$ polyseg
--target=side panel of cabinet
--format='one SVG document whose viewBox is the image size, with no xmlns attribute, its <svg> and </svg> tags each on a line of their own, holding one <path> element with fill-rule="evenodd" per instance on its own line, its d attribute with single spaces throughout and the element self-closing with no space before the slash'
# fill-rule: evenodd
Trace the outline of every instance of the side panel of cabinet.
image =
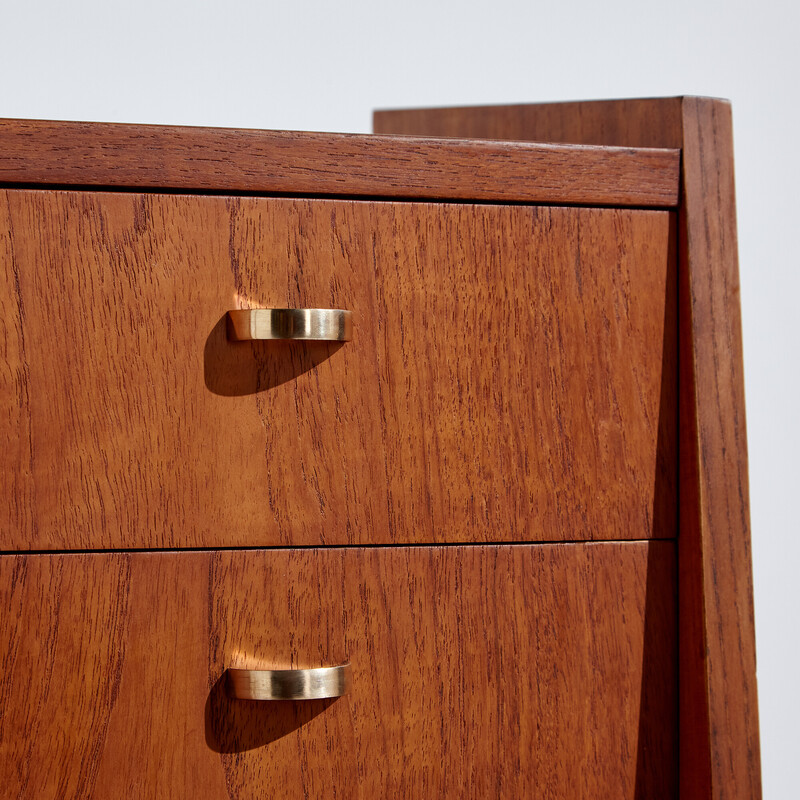
<svg viewBox="0 0 800 800">
<path fill-rule="evenodd" d="M 0 548 L 37 550 L 666 538 L 676 535 L 676 327 L 673 214 L 662 211 L 208 197 L 12 190 L 0 194 L 0 428 L 6 443 L 0 452 Z M 354 313 L 354 340 L 342 345 L 227 341 L 224 313 L 236 307 L 344 307 Z"/>
<path fill-rule="evenodd" d="M 0 785 L 12 797 L 258 798 L 263 797 L 516 797 L 673 798 L 676 786 L 676 637 L 675 550 L 673 542 L 643 543 L 205 552 L 0 557 L 3 617 L 0 623 Z M 333 701 L 275 703 L 231 700 L 222 679 L 226 668 L 308 667 L 347 661 L 353 664 L 352 693 Z"/>
</svg>

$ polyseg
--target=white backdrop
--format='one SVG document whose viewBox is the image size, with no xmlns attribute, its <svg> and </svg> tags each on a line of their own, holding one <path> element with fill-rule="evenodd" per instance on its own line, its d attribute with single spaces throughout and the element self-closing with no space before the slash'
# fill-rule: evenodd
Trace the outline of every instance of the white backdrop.
<svg viewBox="0 0 800 800">
<path fill-rule="evenodd" d="M 800 381 L 798 377 L 800 268 L 789 236 L 800 218 L 800 174 L 793 131 L 800 130 L 799 3 L 788 0 L 764 0 L 758 5 L 737 0 L 676 0 L 669 4 L 627 0 L 453 2 L 353 0 L 347 3 L 150 0 L 123 4 L 108 0 L 0 0 L 0 116 L 367 132 L 373 107 L 502 103 L 687 94 L 715 95 L 732 99 L 735 136 L 763 770 L 765 798 L 796 798 L 800 704 L 797 565 L 800 560 L 800 528 L 792 511 L 798 484 Z"/>
</svg>

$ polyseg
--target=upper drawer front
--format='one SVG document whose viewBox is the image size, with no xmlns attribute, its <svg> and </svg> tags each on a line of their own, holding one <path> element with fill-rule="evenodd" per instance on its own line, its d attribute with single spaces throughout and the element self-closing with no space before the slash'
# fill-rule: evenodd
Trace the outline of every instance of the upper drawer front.
<svg viewBox="0 0 800 800">
<path fill-rule="evenodd" d="M 0 556 L 0 584 L 5 615 L 0 620 L 0 782 L 4 797 L 27 798 L 272 798 L 577 798 L 658 800 L 675 796 L 677 698 L 674 542 L 627 543 L 357 549 Z M 351 662 L 352 690 L 341 699 L 282 702 L 232 700 L 227 694 L 223 675 L 228 668 L 305 668 Z"/>
<path fill-rule="evenodd" d="M 672 536 L 675 528 L 675 354 L 674 215 L 655 211 L 181 196 L 12 190 L 0 193 L 0 401 L 4 446 L 0 454 L 1 545 L 7 549 L 113 548 L 463 541 L 544 541 Z M 224 315 L 229 308 L 262 307 L 342 307 L 354 311 L 354 340 L 343 345 L 227 342 Z"/>
</svg>

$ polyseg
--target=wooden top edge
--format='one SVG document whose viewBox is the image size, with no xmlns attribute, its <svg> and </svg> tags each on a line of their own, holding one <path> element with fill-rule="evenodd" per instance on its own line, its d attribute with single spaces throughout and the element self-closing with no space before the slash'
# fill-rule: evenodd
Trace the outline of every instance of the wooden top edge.
<svg viewBox="0 0 800 800">
<path fill-rule="evenodd" d="M 730 106 L 729 101 L 686 96 L 656 98 L 576 101 L 552 103 L 399 109 L 376 111 L 373 117 L 373 130 L 380 134 L 421 134 L 440 137 L 470 137 L 488 140 L 509 140 L 641 148 L 662 147 L 679 149 L 683 147 L 683 122 L 687 105 L 711 102 L 717 107 Z"/>
<path fill-rule="evenodd" d="M 0 183 L 12 184 L 142 189 L 180 189 L 204 191 L 390 197 L 570 204 L 673 207 L 677 204 L 680 154 L 676 149 L 615 147 L 395 136 L 52 121 L 0 120 Z"/>
<path fill-rule="evenodd" d="M 596 107 L 626 104 L 635 105 L 647 104 L 670 105 L 675 104 L 679 105 L 686 100 L 709 100 L 729 104 L 729 99 L 700 95 L 677 95 L 673 96 L 574 100 L 560 101 L 526 102 L 505 104 L 501 103 L 475 104 L 446 106 L 401 106 L 376 109 L 372 112 L 374 117 L 388 114 L 427 113 L 432 111 L 443 112 L 476 112 L 500 110 L 516 110 L 554 108 Z"/>
</svg>

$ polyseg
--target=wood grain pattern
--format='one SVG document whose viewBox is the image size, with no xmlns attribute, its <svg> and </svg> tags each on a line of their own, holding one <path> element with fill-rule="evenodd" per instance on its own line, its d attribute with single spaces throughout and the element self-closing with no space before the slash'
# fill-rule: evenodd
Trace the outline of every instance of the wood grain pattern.
<svg viewBox="0 0 800 800">
<path fill-rule="evenodd" d="M 722 101 L 687 98 L 684 104 L 684 207 L 681 258 L 688 267 L 682 275 L 681 334 L 682 423 L 681 428 L 681 573 L 685 586 L 681 600 L 682 615 L 695 621 L 684 639 L 681 713 L 695 726 L 698 736 L 685 742 L 682 752 L 681 786 L 687 797 L 705 797 L 703 778 L 709 778 L 712 798 L 760 798 L 761 792 L 746 433 L 731 117 L 730 106 Z"/>
<path fill-rule="evenodd" d="M 0 394 L 8 443 L 0 452 L 0 545 L 7 550 L 87 549 L 665 538 L 675 535 L 677 467 L 674 219 L 665 212 L 8 190 L 0 194 L 4 366 Z M 228 308 L 252 306 L 351 308 L 354 314 L 354 340 L 344 345 L 227 342 L 223 317 Z"/>
<path fill-rule="evenodd" d="M 41 121 L 0 120 L 0 182 L 11 183 L 192 190 L 241 193 L 273 193 L 509 201 L 659 207 L 673 206 L 677 203 L 679 163 L 678 151 L 666 149 L 605 148 L 466 141 L 459 142 L 358 135 Z"/>
<path fill-rule="evenodd" d="M 377 266 L 377 324 L 381 416 L 384 421 L 391 539 L 456 542 L 466 535 L 495 540 L 565 540 L 670 537 L 676 534 L 675 294 L 671 221 L 662 211 L 629 213 L 549 209 L 470 210 L 452 208 L 443 216 L 422 208 L 413 225 L 397 220 L 393 255 Z"/>
<path fill-rule="evenodd" d="M 676 721 L 675 551 L 673 542 L 582 545 L 115 554 L 0 557 L 0 590 L 7 613 L 0 621 L 1 686 L 0 782 L 8 796 L 42 799 L 60 797 L 262 797 L 278 791 L 282 797 L 564 797 L 667 798 L 675 795 Z M 352 694 L 337 701 L 266 703 L 228 700 L 219 680 L 227 667 L 311 666 L 350 658 L 354 669 Z"/>
<path fill-rule="evenodd" d="M 92 796 L 111 715 L 118 697 L 122 669 L 125 664 L 129 610 L 130 559 L 124 555 L 108 556 L 98 555 L 87 572 L 87 564 L 78 558 L 29 558 L 6 556 L 0 558 L 0 598 L 4 612 L 0 624 L 0 782 L 4 797 L 75 798 Z"/>
<path fill-rule="evenodd" d="M 680 499 L 679 572 L 680 576 L 681 796 L 688 798 L 759 798 L 761 793 L 748 488 L 731 113 L 729 104 L 718 99 L 677 98 L 466 109 L 417 110 L 375 114 L 376 131 L 433 135 L 482 136 L 591 144 L 682 147 L 683 187 L 679 211 L 680 227 Z"/>
<path fill-rule="evenodd" d="M 681 132 L 682 97 L 669 98 L 633 99 L 513 105 L 386 110 L 374 112 L 373 129 L 378 134 L 448 137 L 630 147 L 681 148 L 683 143 Z"/>
</svg>

